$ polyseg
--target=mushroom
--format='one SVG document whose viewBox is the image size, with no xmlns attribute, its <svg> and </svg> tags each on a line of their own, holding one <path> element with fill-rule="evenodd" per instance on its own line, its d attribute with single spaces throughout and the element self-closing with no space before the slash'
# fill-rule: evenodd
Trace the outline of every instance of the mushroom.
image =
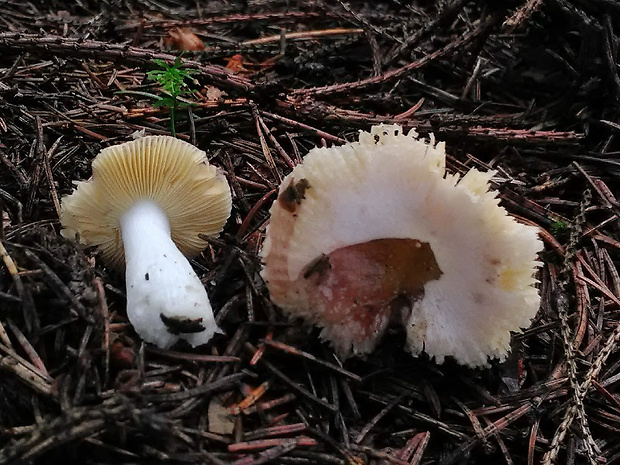
<svg viewBox="0 0 620 465">
<path fill-rule="evenodd" d="M 207 343 L 215 332 L 219 332 L 206 290 L 186 258 L 196 256 L 207 244 L 198 234 L 214 235 L 221 231 L 231 211 L 231 195 L 227 180 L 207 160 L 204 152 L 190 144 L 170 136 L 150 136 L 103 149 L 92 163 L 93 175 L 90 180 L 78 183 L 75 192 L 63 198 L 61 212 L 62 236 L 73 239 L 77 236 L 84 245 L 99 247 L 103 261 L 120 271 L 125 267 L 127 295 L 127 315 L 135 330 L 144 340 L 166 349 L 182 338 L 193 346 Z"/>
<path fill-rule="evenodd" d="M 486 366 L 489 357 L 505 358 L 509 349 L 510 332 L 528 326 L 540 306 L 534 275 L 538 266 L 537 255 L 542 248 L 537 228 L 516 222 L 501 206 L 494 191 L 489 191 L 489 183 L 494 173 L 472 169 L 462 177 L 445 173 L 445 144 L 418 140 L 414 130 L 405 135 L 399 126 L 380 125 L 360 134 L 359 141 L 338 147 L 313 149 L 284 180 L 270 212 L 271 216 L 261 254 L 264 262 L 262 274 L 274 303 L 291 316 L 299 316 L 322 328 L 321 337 L 329 341 L 341 356 L 371 352 L 392 322 L 405 324 L 408 350 L 416 355 L 423 351 L 441 363 L 446 356 L 453 356 L 461 365 Z"/>
</svg>

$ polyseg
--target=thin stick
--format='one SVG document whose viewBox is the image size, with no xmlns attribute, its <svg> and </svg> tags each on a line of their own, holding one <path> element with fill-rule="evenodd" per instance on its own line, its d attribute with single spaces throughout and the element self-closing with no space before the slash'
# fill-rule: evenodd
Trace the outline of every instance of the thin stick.
<svg viewBox="0 0 620 465">
<path fill-rule="evenodd" d="M 358 28 L 333 28 L 331 29 L 316 30 L 310 31 L 298 32 L 284 33 L 284 38 L 287 40 L 305 40 L 331 36 L 352 35 L 362 34 L 365 30 Z M 255 45 L 260 45 L 270 43 L 279 43 L 283 36 L 279 34 L 278 35 L 274 35 L 246 41 L 240 44 L 244 46 Z"/>
<path fill-rule="evenodd" d="M 43 166 L 50 190 L 50 192 L 58 218 L 60 218 L 61 207 L 54 180 L 49 158 L 49 154 L 53 153 L 58 146 L 61 139 L 59 138 L 49 152 L 46 151 L 43 139 L 43 129 L 40 117 L 39 116 L 35 116 L 36 127 L 37 131 L 37 152 Z"/>
<path fill-rule="evenodd" d="M 354 381 L 359 382 L 363 381 L 361 377 L 339 366 L 318 358 L 311 354 L 281 342 L 268 339 L 262 339 L 261 343 L 280 350 L 290 354 L 299 356 L 325 367 Z"/>
<path fill-rule="evenodd" d="M 369 86 L 394 80 L 413 70 L 418 69 L 435 60 L 444 56 L 470 42 L 491 27 L 497 21 L 498 17 L 491 15 L 491 19 L 483 22 L 472 30 L 460 36 L 456 39 L 445 46 L 413 62 L 394 70 L 389 71 L 378 76 L 352 82 L 331 85 L 297 90 L 291 94 L 295 97 L 313 96 L 314 98 L 341 93 L 364 89 Z"/>
</svg>

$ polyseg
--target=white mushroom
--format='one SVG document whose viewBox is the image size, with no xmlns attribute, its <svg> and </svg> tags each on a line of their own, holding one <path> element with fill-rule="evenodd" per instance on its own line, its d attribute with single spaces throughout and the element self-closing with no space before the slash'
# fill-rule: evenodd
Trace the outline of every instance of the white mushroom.
<svg viewBox="0 0 620 465">
<path fill-rule="evenodd" d="M 62 234 L 69 239 L 77 237 L 86 245 L 98 247 L 105 262 L 118 269 L 125 267 L 127 294 L 127 314 L 136 331 L 144 340 L 166 349 L 182 338 L 194 346 L 207 343 L 218 330 L 206 290 L 185 257 L 195 256 L 205 248 L 206 242 L 198 237 L 200 233 L 211 235 L 220 232 L 231 212 L 231 195 L 227 180 L 207 161 L 205 153 L 190 144 L 169 136 L 150 136 L 104 149 L 93 162 L 93 176 L 91 180 L 79 183 L 74 193 L 63 199 L 61 212 Z"/>
<path fill-rule="evenodd" d="M 489 185 L 493 172 L 482 173 L 474 168 L 459 180 L 459 176 L 446 174 L 444 144 L 427 144 L 417 139 L 414 131 L 405 136 L 399 126 L 375 126 L 370 133 L 361 131 L 359 141 L 339 147 L 313 149 L 283 182 L 273 207 L 262 254 L 265 266 L 262 275 L 268 286 L 272 300 L 291 316 L 300 316 L 322 328 L 321 336 L 330 341 L 341 355 L 369 352 L 374 348 L 390 323 L 396 321 L 405 325 L 409 350 L 415 354 L 425 351 L 439 362 L 450 355 L 462 364 L 474 366 L 487 365 L 489 356 L 503 359 L 509 350 L 510 332 L 528 326 L 540 306 L 534 275 L 538 265 L 537 254 L 542 248 L 537 228 L 520 224 L 506 214 Z"/>
</svg>

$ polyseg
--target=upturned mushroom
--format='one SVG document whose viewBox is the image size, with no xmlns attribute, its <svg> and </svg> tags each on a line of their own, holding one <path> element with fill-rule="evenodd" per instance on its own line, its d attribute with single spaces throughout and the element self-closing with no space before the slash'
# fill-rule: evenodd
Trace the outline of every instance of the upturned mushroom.
<svg viewBox="0 0 620 465">
<path fill-rule="evenodd" d="M 231 211 L 231 193 L 225 177 L 207 161 L 206 154 L 189 143 L 167 136 L 148 136 L 102 150 L 92 163 L 93 176 L 90 180 L 78 183 L 75 192 L 63 198 L 61 211 L 62 235 L 70 239 L 78 238 L 85 245 L 98 247 L 104 262 L 119 270 L 125 269 L 128 318 L 139 335 L 146 341 L 166 349 L 181 339 L 194 346 L 206 343 L 219 331 L 205 287 L 195 273 L 186 257 L 197 256 L 207 244 L 198 234 L 214 235 L 221 231 Z"/>
<path fill-rule="evenodd" d="M 472 169 L 462 177 L 446 174 L 444 144 L 425 143 L 412 131 L 405 135 L 399 126 L 375 126 L 368 132 L 360 132 L 359 141 L 338 147 L 313 149 L 284 180 L 272 208 L 262 253 L 264 264 L 263 276 L 273 301 L 289 315 L 301 317 L 322 328 L 321 337 L 329 341 L 341 356 L 372 351 L 392 321 L 405 325 L 408 349 L 415 355 L 423 351 L 440 363 L 449 355 L 463 365 L 480 366 L 488 364 L 488 357 L 505 358 L 509 348 L 511 332 L 529 326 L 540 305 L 534 274 L 538 266 L 537 255 L 542 248 L 537 228 L 518 223 L 500 206 L 495 192 L 488 189 L 492 173 Z"/>
</svg>

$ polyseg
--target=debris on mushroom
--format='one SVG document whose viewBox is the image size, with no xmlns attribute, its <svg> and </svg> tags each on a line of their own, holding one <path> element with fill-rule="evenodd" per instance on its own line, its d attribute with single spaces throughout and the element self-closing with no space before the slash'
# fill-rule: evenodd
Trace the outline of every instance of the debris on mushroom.
<svg viewBox="0 0 620 465">
<path fill-rule="evenodd" d="M 79 182 L 73 194 L 63 198 L 61 211 L 62 235 L 71 239 L 78 237 L 83 244 L 98 247 L 103 260 L 109 265 L 120 270 L 125 269 L 128 317 L 136 331 L 145 341 L 166 349 L 182 338 L 195 347 L 208 342 L 215 332 L 219 332 L 205 288 L 186 258 L 198 255 L 208 245 L 198 234 L 215 235 L 221 231 L 231 212 L 231 192 L 225 177 L 209 164 L 204 152 L 190 144 L 170 136 L 148 136 L 102 150 L 92 163 L 93 175 L 90 181 Z"/>
<path fill-rule="evenodd" d="M 462 177 L 445 173 L 445 144 L 419 141 L 415 132 L 404 134 L 399 126 L 380 125 L 360 134 L 359 141 L 339 147 L 313 149 L 283 181 L 277 201 L 273 205 L 262 253 L 264 268 L 262 274 L 274 303 L 291 316 L 299 316 L 322 328 L 321 337 L 329 341 L 341 356 L 371 352 L 391 323 L 405 324 L 408 348 L 414 355 L 424 351 L 441 363 L 447 355 L 464 365 L 481 366 L 488 364 L 488 357 L 505 358 L 509 349 L 510 332 L 529 326 L 540 305 L 534 274 L 538 266 L 537 255 L 542 248 L 537 228 L 519 223 L 509 216 L 489 186 L 493 173 L 472 169 Z"/>
</svg>

